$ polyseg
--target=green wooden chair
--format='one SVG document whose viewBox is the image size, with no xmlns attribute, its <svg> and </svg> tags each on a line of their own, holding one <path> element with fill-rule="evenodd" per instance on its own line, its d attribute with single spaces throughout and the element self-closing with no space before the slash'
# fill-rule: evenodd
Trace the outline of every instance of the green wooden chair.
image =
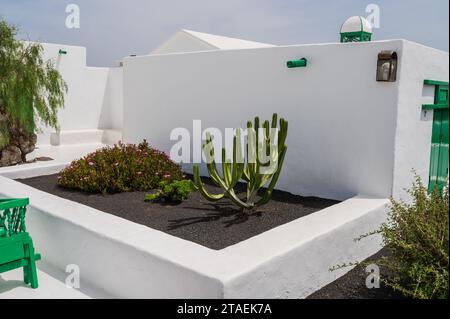
<svg viewBox="0 0 450 319">
<path fill-rule="evenodd" d="M 0 273 L 23 267 L 24 281 L 26 284 L 30 284 L 32 288 L 38 288 L 38 282 L 36 266 L 35 262 L 41 259 L 40 254 L 35 253 L 32 238 L 26 231 L 25 218 L 26 208 L 29 203 L 29 199 L 0 199 Z"/>
</svg>

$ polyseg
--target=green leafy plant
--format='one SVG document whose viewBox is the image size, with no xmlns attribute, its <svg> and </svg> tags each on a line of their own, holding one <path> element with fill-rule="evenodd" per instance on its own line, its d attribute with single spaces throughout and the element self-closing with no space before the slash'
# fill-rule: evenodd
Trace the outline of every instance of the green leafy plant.
<svg viewBox="0 0 450 319">
<path fill-rule="evenodd" d="M 58 183 L 62 187 L 97 193 L 112 193 L 134 191 L 148 191 L 157 187 L 161 181 L 166 181 L 181 180 L 183 176 L 180 166 L 172 161 L 167 154 L 151 148 L 145 140 L 138 145 L 120 143 L 111 147 L 107 147 L 90 154 L 79 160 L 73 162 L 59 174 Z"/>
<path fill-rule="evenodd" d="M 16 39 L 17 28 L 8 24 L 6 21 L 0 20 L 0 159 L 1 151 L 9 146 L 20 149 L 20 154 L 24 162 L 26 154 L 32 151 L 36 142 L 35 134 L 38 122 L 43 125 L 58 129 L 57 110 L 64 106 L 64 97 L 68 87 L 55 67 L 53 61 L 44 61 L 42 57 L 43 47 L 36 43 L 26 43 Z"/>
<path fill-rule="evenodd" d="M 194 189 L 190 180 L 180 180 L 171 182 L 167 181 L 161 181 L 158 188 L 155 193 L 145 195 L 145 201 L 149 201 L 156 202 L 154 201 L 169 202 L 181 202 L 189 198 L 189 196 Z"/>
<path fill-rule="evenodd" d="M 414 200 L 409 204 L 403 201 L 396 201 L 392 199 L 388 222 L 382 226 L 380 230 L 385 243 L 393 256 L 382 260 L 383 264 L 394 272 L 398 276 L 387 280 L 387 284 L 407 296 L 414 298 L 426 299 L 437 298 L 448 298 L 449 284 L 449 193 L 448 184 L 442 192 L 437 188 L 430 194 L 417 175 L 414 184 L 408 192 Z"/>
<path fill-rule="evenodd" d="M 417 175 L 412 187 L 408 192 L 412 199 L 409 203 L 392 199 L 388 216 L 388 221 L 382 225 L 380 229 L 356 239 L 358 241 L 375 234 L 381 234 L 388 253 L 383 257 L 373 262 L 380 266 L 383 266 L 394 275 L 381 279 L 385 284 L 407 297 L 417 299 L 448 299 L 449 295 L 449 190 L 448 183 L 442 192 L 437 188 L 430 194 Z M 356 265 L 361 263 L 351 263 L 332 268 L 332 270 L 344 267 Z"/>
<path fill-rule="evenodd" d="M 224 147 L 222 150 L 222 167 L 223 177 L 219 174 L 216 164 L 212 137 L 208 133 L 203 149 L 207 162 L 207 166 L 210 177 L 215 184 L 223 189 L 223 193 L 217 194 L 212 194 L 207 191 L 200 177 L 198 164 L 193 166 L 194 178 L 193 183 L 205 199 L 213 202 L 217 202 L 226 196 L 236 205 L 244 210 L 250 211 L 269 202 L 281 172 L 287 150 L 286 142 L 288 127 L 288 122 L 282 118 L 279 121 L 279 129 L 277 128 L 278 122 L 278 115 L 274 114 L 271 123 L 266 120 L 260 128 L 260 120 L 257 116 L 253 123 L 248 120 L 247 127 L 247 155 L 245 159 L 242 152 L 241 137 L 241 130 L 237 129 L 233 141 L 233 160 L 231 161 L 226 159 L 226 151 Z M 234 188 L 241 180 L 245 181 L 247 184 L 246 199 L 240 199 Z M 262 197 L 258 199 L 257 195 L 265 185 L 268 185 Z M 266 158 L 265 162 L 262 157 Z"/>
</svg>

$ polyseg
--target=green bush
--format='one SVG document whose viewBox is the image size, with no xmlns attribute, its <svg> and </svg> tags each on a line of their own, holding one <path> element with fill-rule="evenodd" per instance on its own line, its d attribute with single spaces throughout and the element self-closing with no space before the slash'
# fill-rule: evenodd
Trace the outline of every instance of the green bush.
<svg viewBox="0 0 450 319">
<path fill-rule="evenodd" d="M 380 231 L 391 256 L 382 259 L 379 263 L 392 271 L 396 275 L 385 280 L 386 284 L 399 291 L 407 297 L 425 299 L 448 298 L 449 280 L 449 197 L 448 182 L 442 193 L 436 188 L 433 194 L 429 195 L 420 178 L 416 177 L 414 184 L 408 192 L 412 198 L 412 202 L 397 201 L 392 199 L 388 222 L 381 227 Z"/>
<path fill-rule="evenodd" d="M 170 160 L 167 154 L 151 148 L 145 140 L 139 145 L 120 143 L 111 147 L 107 147 L 90 154 L 79 160 L 72 162 L 70 166 L 63 170 L 58 177 L 58 184 L 63 187 L 96 193 L 112 193 L 134 191 L 148 191 L 157 187 L 161 181 L 170 181 L 183 179 L 183 174 L 179 165 Z"/>
<path fill-rule="evenodd" d="M 146 195 L 145 197 L 145 201 L 150 201 L 173 202 L 180 202 L 189 198 L 190 193 L 194 190 L 193 186 L 190 180 L 180 180 L 171 182 L 165 181 L 161 181 L 159 185 L 159 189 L 155 193 Z"/>
</svg>

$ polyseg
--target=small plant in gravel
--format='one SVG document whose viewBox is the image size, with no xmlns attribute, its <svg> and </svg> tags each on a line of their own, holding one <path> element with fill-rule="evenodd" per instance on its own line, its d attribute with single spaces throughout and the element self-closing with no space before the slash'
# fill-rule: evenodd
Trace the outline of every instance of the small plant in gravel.
<svg viewBox="0 0 450 319">
<path fill-rule="evenodd" d="M 173 182 L 165 181 L 161 181 L 158 188 L 155 193 L 151 194 L 147 194 L 145 197 L 145 201 L 150 202 L 178 203 L 189 198 L 189 196 L 194 189 L 192 184 L 190 180 L 178 180 Z"/>
<path fill-rule="evenodd" d="M 180 166 L 172 161 L 167 154 L 150 147 L 146 140 L 137 145 L 120 143 L 111 147 L 106 147 L 90 154 L 79 160 L 72 162 L 70 166 L 64 169 L 58 176 L 58 185 L 67 188 L 76 189 L 88 192 L 99 193 L 113 193 L 135 191 L 148 191 L 157 187 L 161 181 L 167 181 L 180 180 L 184 177 Z"/>
<path fill-rule="evenodd" d="M 449 193 L 448 180 L 445 188 L 441 191 L 437 188 L 430 194 L 417 175 L 413 186 L 408 192 L 412 199 L 411 203 L 391 199 L 390 210 L 388 214 L 388 221 L 382 225 L 380 229 L 372 233 L 361 236 L 357 241 L 374 234 L 381 234 L 388 253 L 386 257 L 379 258 L 375 263 L 386 268 L 393 275 L 387 278 L 380 278 L 385 284 L 407 297 L 417 299 L 448 299 L 449 295 Z M 353 263 L 334 267 L 335 269 L 358 264 Z"/>
</svg>

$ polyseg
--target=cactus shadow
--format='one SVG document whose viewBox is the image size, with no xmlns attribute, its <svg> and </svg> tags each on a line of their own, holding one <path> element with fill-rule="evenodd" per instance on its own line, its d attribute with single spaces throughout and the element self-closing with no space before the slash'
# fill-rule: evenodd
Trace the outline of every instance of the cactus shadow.
<svg viewBox="0 0 450 319">
<path fill-rule="evenodd" d="M 183 218 L 169 220 L 168 230 L 172 230 L 184 227 L 195 224 L 203 223 L 216 222 L 222 220 L 222 224 L 227 228 L 236 225 L 244 223 L 249 220 L 250 215 L 235 207 L 230 204 L 218 204 L 206 203 L 210 208 L 188 207 L 185 208 L 206 212 L 204 211 L 210 211 L 203 215 L 195 217 Z"/>
</svg>

